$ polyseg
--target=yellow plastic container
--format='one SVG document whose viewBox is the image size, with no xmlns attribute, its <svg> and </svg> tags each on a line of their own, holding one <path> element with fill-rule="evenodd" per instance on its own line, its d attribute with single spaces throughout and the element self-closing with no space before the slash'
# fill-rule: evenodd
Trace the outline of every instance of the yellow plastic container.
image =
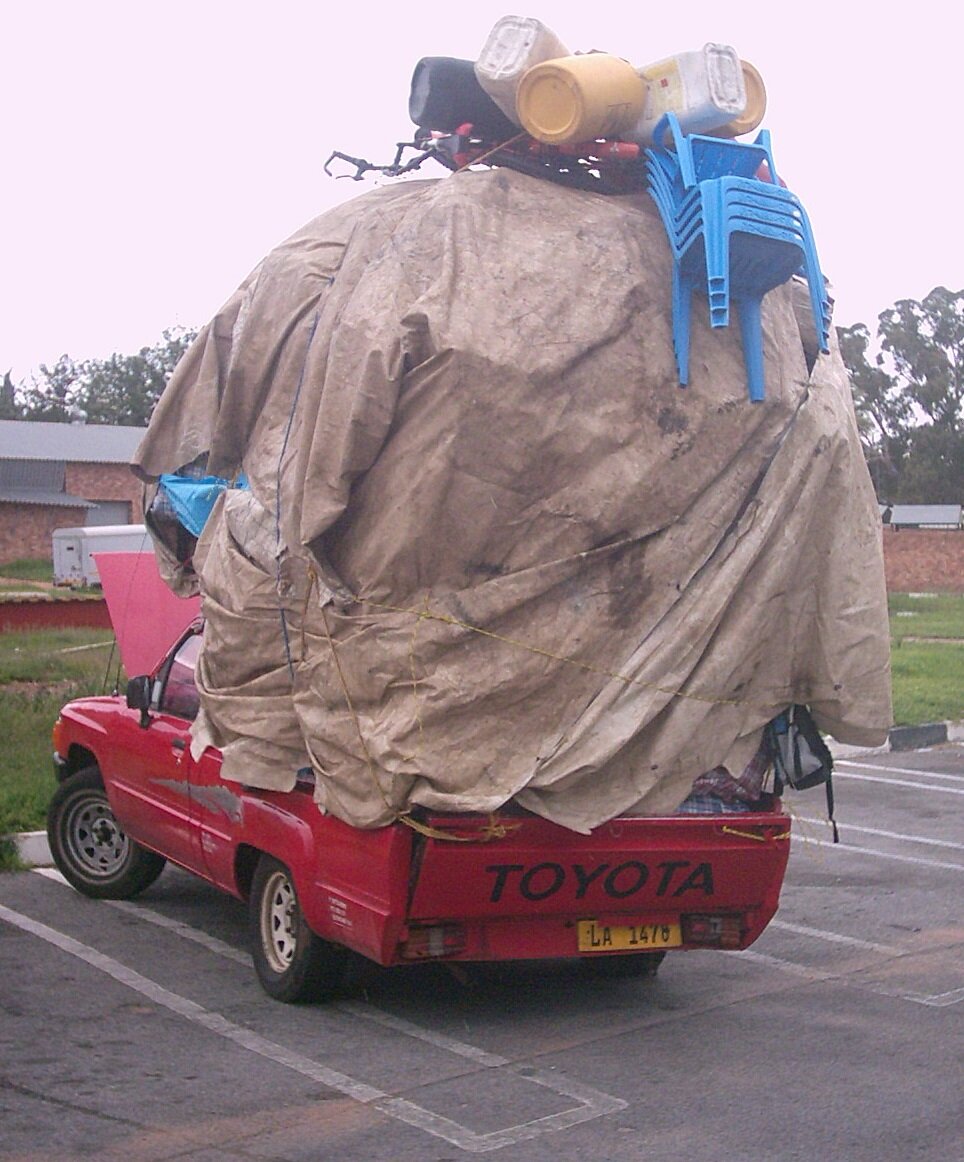
<svg viewBox="0 0 964 1162">
<path fill-rule="evenodd" d="M 760 124 L 765 114 L 767 100 L 766 89 L 762 77 L 756 68 L 747 61 L 741 60 L 741 64 L 747 99 L 745 108 L 742 114 L 723 125 L 705 132 L 709 135 L 725 138 L 734 138 L 750 132 Z"/>
<path fill-rule="evenodd" d="M 646 84 L 631 64 L 620 57 L 603 53 L 588 53 L 565 57 L 537 64 L 524 74 L 517 90 L 516 105 L 520 123 L 533 138 L 548 144 L 567 144 L 593 140 L 602 137 L 618 137 L 636 124 L 643 110 L 646 97 Z"/>
</svg>

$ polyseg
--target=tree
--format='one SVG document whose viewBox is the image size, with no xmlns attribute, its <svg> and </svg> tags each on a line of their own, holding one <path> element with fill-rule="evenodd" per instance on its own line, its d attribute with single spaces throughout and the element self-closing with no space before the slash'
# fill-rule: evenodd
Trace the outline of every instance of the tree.
<svg viewBox="0 0 964 1162">
<path fill-rule="evenodd" d="M 25 419 L 52 422 L 69 422 L 74 416 L 83 365 L 76 362 L 64 353 L 51 368 L 42 363 L 39 376 L 33 376 L 29 384 L 21 390 Z"/>
<path fill-rule="evenodd" d="M 2 384 L 0 388 L 0 420 L 23 419 L 23 406 L 18 402 L 16 388 L 12 380 L 10 370 L 4 373 Z"/>
<path fill-rule="evenodd" d="M 879 315 L 877 334 L 879 349 L 872 363 L 868 355 L 871 339 L 864 324 L 838 330 L 842 355 L 851 375 L 856 410 L 870 470 L 880 499 L 916 503 L 958 502 L 964 499 L 964 291 L 953 292 L 937 286 L 920 302 L 904 299 Z"/>
<path fill-rule="evenodd" d="M 195 331 L 176 328 L 164 331 L 161 341 L 132 355 L 112 354 L 108 359 L 77 362 L 64 353 L 51 368 L 44 364 L 28 383 L 13 385 L 7 374 L 0 397 L 0 417 L 65 423 L 80 416 L 92 423 L 146 426 L 155 405 L 176 365 L 196 335 Z"/>
<path fill-rule="evenodd" d="M 144 347 L 136 355 L 124 356 L 115 354 L 105 361 L 92 361 L 84 365 L 83 383 L 75 401 L 85 412 L 89 422 L 146 426 L 159 397 L 179 360 L 195 336 L 195 332 L 166 330 L 161 342 L 152 347 Z"/>
<path fill-rule="evenodd" d="M 898 377 L 932 424 L 943 430 L 959 433 L 964 425 L 964 291 L 954 293 L 938 286 L 920 303 L 910 300 L 901 300 L 879 316 L 879 333 L 883 350 L 890 356 Z"/>
<path fill-rule="evenodd" d="M 920 503 L 959 503 L 964 501 L 964 435 L 931 424 L 920 426 L 912 431 L 909 450 L 903 464 L 900 499 Z"/>
<path fill-rule="evenodd" d="M 885 500 L 895 497 L 908 444 L 908 431 L 912 418 L 911 403 L 894 379 L 877 364 L 871 364 L 868 358 L 870 335 L 864 323 L 847 328 L 837 328 L 837 334 L 842 356 L 850 374 L 858 425 L 865 455 L 878 497 Z"/>
</svg>

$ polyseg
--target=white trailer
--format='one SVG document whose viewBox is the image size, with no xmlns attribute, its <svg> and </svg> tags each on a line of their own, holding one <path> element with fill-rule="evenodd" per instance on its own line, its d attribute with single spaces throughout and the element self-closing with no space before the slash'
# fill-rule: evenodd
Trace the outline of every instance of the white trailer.
<svg viewBox="0 0 964 1162">
<path fill-rule="evenodd" d="M 139 552 L 153 547 L 144 524 L 129 524 L 66 528 L 53 531 L 53 567 L 55 584 L 81 586 L 98 585 L 100 580 L 92 554 L 107 552 Z"/>
</svg>

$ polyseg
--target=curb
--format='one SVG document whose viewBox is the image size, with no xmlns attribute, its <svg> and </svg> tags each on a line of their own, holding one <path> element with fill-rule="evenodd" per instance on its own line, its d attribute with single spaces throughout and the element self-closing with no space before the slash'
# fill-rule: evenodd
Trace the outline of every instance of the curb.
<svg viewBox="0 0 964 1162">
<path fill-rule="evenodd" d="M 14 834 L 9 837 L 13 843 L 19 858 L 26 865 L 37 867 L 52 867 L 53 863 L 45 830 L 32 832 Z"/>
<path fill-rule="evenodd" d="M 890 730 L 887 744 L 874 748 L 851 746 L 830 741 L 832 752 L 835 758 L 843 758 L 849 755 L 910 751 L 944 743 L 964 741 L 964 722 L 943 722 L 904 727 L 895 727 Z M 52 867 L 53 863 L 45 830 L 15 834 L 8 837 L 13 843 L 20 859 L 24 864 L 35 867 Z"/>
<path fill-rule="evenodd" d="M 916 726 L 896 727 L 891 730 L 889 736 L 889 751 L 910 751 L 948 742 L 948 723 L 932 723 Z"/>
<path fill-rule="evenodd" d="M 106 602 L 103 598 L 79 597 L 75 596 L 51 598 L 44 594 L 37 594 L 34 599 L 0 600 L 0 631 L 21 631 L 46 628 L 95 628 L 108 630 L 112 629 Z"/>
<path fill-rule="evenodd" d="M 939 722 L 912 726 L 891 727 L 886 744 L 878 747 L 865 747 L 849 744 L 842 744 L 828 738 L 828 745 L 835 758 L 893 752 L 912 751 L 946 743 L 964 741 L 964 722 Z"/>
</svg>

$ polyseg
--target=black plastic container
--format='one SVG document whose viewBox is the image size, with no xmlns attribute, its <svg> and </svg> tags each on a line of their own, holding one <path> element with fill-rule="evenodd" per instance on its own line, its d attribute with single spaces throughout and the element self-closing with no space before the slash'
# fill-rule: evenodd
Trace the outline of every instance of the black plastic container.
<svg viewBox="0 0 964 1162">
<path fill-rule="evenodd" d="M 501 110 L 482 88 L 476 77 L 472 61 L 443 57 L 425 57 L 418 62 L 413 73 L 409 103 L 409 114 L 413 122 L 423 129 L 453 132 L 466 123 L 472 123 L 476 135 L 488 141 L 502 142 L 522 132 Z"/>
</svg>

